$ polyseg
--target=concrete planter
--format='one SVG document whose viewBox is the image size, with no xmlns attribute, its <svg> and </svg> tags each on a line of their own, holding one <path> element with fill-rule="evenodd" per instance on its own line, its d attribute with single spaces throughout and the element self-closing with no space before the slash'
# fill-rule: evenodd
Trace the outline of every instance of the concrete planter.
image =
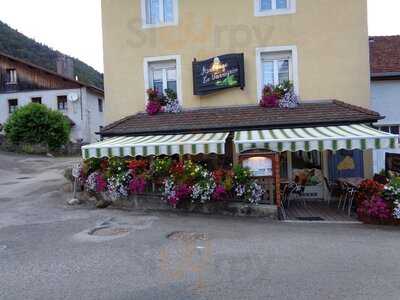
<svg viewBox="0 0 400 300">
<path fill-rule="evenodd" d="M 277 207 L 274 205 L 258 204 L 258 205 L 241 202 L 235 202 L 231 201 L 223 202 L 215 202 L 203 204 L 192 203 L 188 203 L 176 209 L 166 203 L 159 194 L 133 195 L 125 199 L 119 199 L 116 201 L 111 201 L 105 193 L 97 193 L 89 194 L 86 192 L 78 193 L 78 199 L 84 201 L 95 197 L 97 204 L 95 205 L 99 208 L 113 207 L 119 209 L 143 210 L 150 211 L 163 211 L 196 213 L 214 215 L 234 216 L 245 217 L 258 217 L 276 219 L 277 217 Z"/>
</svg>

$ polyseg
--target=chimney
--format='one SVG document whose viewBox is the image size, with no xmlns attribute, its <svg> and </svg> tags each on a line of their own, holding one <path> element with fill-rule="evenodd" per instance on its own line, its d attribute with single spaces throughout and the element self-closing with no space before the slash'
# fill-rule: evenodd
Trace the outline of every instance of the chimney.
<svg viewBox="0 0 400 300">
<path fill-rule="evenodd" d="M 64 55 L 59 55 L 57 58 L 56 65 L 57 63 L 57 73 L 64 76 L 69 78 L 74 79 L 74 64 L 73 59 Z"/>
</svg>

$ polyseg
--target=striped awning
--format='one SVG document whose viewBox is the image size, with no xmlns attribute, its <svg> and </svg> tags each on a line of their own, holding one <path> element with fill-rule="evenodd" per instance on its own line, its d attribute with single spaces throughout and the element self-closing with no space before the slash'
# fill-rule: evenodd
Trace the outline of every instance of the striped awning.
<svg viewBox="0 0 400 300">
<path fill-rule="evenodd" d="M 303 128 L 245 131 L 235 132 L 234 144 L 238 153 L 252 149 L 266 149 L 277 152 L 294 151 L 331 150 L 335 151 L 342 149 L 352 150 L 357 149 L 363 150 L 374 149 L 389 149 L 398 147 L 398 136 L 390 134 L 377 130 L 366 125 L 355 124 L 357 125 Z"/>
<path fill-rule="evenodd" d="M 104 141 L 82 147 L 82 154 L 84 159 L 94 158 L 111 157 L 141 156 L 185 154 L 209 154 L 213 153 L 218 154 L 225 154 L 225 143 L 228 133 L 208 133 L 206 134 L 167 135 L 128 137 L 119 137 L 108 139 Z"/>
</svg>

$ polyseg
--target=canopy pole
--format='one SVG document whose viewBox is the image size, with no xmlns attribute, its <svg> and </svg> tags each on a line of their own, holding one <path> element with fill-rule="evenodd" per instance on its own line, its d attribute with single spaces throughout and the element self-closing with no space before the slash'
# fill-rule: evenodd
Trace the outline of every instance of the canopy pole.
<svg viewBox="0 0 400 300">
<path fill-rule="evenodd" d="M 275 184 L 276 200 L 276 204 L 278 208 L 281 208 L 282 204 L 281 199 L 281 193 L 280 188 L 281 184 L 280 167 L 280 158 L 279 153 L 275 153 L 274 158 L 274 165 L 275 171 L 274 169 L 275 177 Z"/>
</svg>

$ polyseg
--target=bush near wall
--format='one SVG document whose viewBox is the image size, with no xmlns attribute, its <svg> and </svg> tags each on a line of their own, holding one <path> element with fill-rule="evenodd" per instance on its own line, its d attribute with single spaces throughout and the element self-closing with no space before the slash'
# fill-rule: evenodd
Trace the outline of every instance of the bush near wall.
<svg viewBox="0 0 400 300">
<path fill-rule="evenodd" d="M 52 110 L 41 104 L 32 103 L 22 107 L 12 114 L 6 123 L 4 128 L 7 140 L 16 145 L 26 144 L 29 145 L 45 145 L 51 150 L 55 150 L 59 149 L 64 145 L 68 143 L 71 130 L 69 122 L 60 112 Z"/>
</svg>

